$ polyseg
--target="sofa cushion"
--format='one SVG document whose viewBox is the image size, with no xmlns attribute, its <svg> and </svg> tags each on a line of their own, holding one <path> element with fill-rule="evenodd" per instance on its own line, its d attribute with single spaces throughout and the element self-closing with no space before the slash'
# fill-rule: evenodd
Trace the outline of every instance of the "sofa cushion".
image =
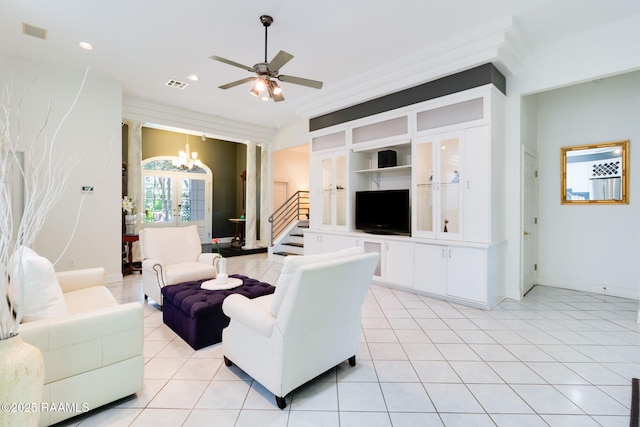
<svg viewBox="0 0 640 427">
<path fill-rule="evenodd" d="M 64 316 L 68 313 L 62 290 L 57 280 L 54 268 L 51 262 L 45 258 L 40 256 L 31 249 L 25 247 L 16 251 L 10 260 L 11 272 L 10 298 L 14 306 L 14 310 L 22 309 L 22 322 L 29 322 L 37 320 Z M 21 291 L 18 285 L 20 279 L 24 290 L 23 298 L 20 298 Z"/>
<path fill-rule="evenodd" d="M 197 262 L 181 262 L 183 263 L 169 264 L 165 265 L 165 272 L 167 281 L 167 285 L 173 285 L 186 282 L 198 280 L 205 278 L 213 279 L 216 275 L 216 270 L 213 265 Z"/>
<path fill-rule="evenodd" d="M 334 252 L 302 256 L 290 256 L 285 258 L 279 278 L 276 284 L 276 288 L 271 305 L 271 314 L 276 317 L 288 288 L 295 274 L 299 267 L 317 262 L 325 261 L 347 257 L 353 255 L 364 253 L 364 249 L 360 247 L 351 247 Z"/>
<path fill-rule="evenodd" d="M 169 227 L 157 228 L 147 227 L 140 230 L 140 244 L 143 259 L 147 258 L 160 260 L 165 263 L 196 262 L 202 251 L 201 242 L 196 225 L 182 227 Z"/>
<path fill-rule="evenodd" d="M 105 286 L 93 286 L 91 287 L 70 292 L 64 293 L 64 299 L 66 303 L 68 314 L 74 314 L 93 311 L 100 308 L 118 305 L 117 301 Z"/>
</svg>

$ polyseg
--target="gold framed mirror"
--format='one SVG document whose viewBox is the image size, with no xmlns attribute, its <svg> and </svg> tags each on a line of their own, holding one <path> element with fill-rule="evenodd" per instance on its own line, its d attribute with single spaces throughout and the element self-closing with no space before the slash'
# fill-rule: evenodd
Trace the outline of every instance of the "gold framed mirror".
<svg viewBox="0 0 640 427">
<path fill-rule="evenodd" d="M 629 204 L 629 193 L 628 189 L 629 183 L 628 174 L 629 140 L 622 141 L 567 147 L 561 147 L 561 204 Z"/>
</svg>

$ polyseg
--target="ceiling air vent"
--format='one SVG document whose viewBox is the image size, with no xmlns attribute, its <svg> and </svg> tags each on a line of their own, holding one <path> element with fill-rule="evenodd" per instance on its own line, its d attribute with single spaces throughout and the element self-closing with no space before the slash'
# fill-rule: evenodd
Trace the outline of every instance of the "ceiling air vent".
<svg viewBox="0 0 640 427">
<path fill-rule="evenodd" d="M 23 22 L 22 25 L 22 30 L 23 34 L 31 36 L 45 40 L 47 39 L 47 30 L 43 28 L 37 27 Z"/>
<path fill-rule="evenodd" d="M 188 85 L 188 83 L 178 81 L 174 79 L 170 79 L 165 85 L 171 87 L 173 87 L 179 89 L 183 89 L 187 87 Z"/>
</svg>

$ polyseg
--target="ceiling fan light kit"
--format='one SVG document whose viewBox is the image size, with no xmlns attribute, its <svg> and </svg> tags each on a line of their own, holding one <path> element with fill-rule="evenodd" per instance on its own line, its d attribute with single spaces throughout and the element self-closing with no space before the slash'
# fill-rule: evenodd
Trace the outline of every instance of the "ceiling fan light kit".
<svg viewBox="0 0 640 427">
<path fill-rule="evenodd" d="M 268 28 L 273 22 L 273 18 L 268 15 L 261 15 L 260 20 L 265 29 L 265 53 L 264 62 L 260 62 L 251 67 L 215 55 L 210 57 L 211 59 L 246 70 L 250 72 L 254 72 L 257 76 L 242 79 L 219 86 L 220 89 L 228 89 L 251 81 L 255 82 L 252 87 L 250 93 L 257 97 L 262 93 L 262 99 L 267 100 L 271 99 L 276 102 L 283 101 L 282 89 L 276 81 L 276 79 L 280 81 L 318 89 L 322 88 L 323 83 L 319 81 L 292 76 L 280 75 L 279 72 L 280 68 L 290 61 L 294 56 L 281 50 L 276 55 L 269 63 L 267 60 L 267 42 Z"/>
</svg>

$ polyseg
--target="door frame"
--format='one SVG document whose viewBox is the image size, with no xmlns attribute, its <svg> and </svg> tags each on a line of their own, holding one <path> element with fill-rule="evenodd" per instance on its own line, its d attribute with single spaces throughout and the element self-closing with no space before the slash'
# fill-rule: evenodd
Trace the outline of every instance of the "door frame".
<svg viewBox="0 0 640 427">
<path fill-rule="evenodd" d="M 527 269 L 531 265 L 537 266 L 538 256 L 538 191 L 539 191 L 537 178 L 538 162 L 538 157 L 537 152 L 533 149 L 523 145 L 521 152 L 521 195 L 522 193 L 521 206 L 520 241 L 521 266 L 520 279 L 520 298 L 523 298 L 526 293 L 536 284 L 537 274 L 537 269 L 531 272 Z M 525 283 L 525 279 L 532 273 L 534 281 Z M 526 160 L 528 155 L 533 161 L 533 171 L 529 169 L 531 163 Z M 530 261 L 526 259 L 527 254 L 534 258 Z M 533 181 L 529 184 L 528 179 L 533 175 Z M 533 222 L 529 223 L 527 218 L 534 218 Z"/>
<path fill-rule="evenodd" d="M 200 237 L 202 243 L 210 243 L 212 236 L 212 206 L 213 202 L 212 185 L 213 174 L 210 168 L 204 164 L 199 167 L 206 172 L 202 174 L 190 174 L 186 172 L 178 170 L 173 170 L 157 171 L 144 169 L 144 164 L 155 161 L 170 161 L 179 158 L 172 156 L 158 156 L 145 159 L 142 161 L 141 174 L 141 190 L 142 206 L 144 206 L 145 198 L 145 176 L 163 176 L 170 177 L 177 180 L 172 191 L 179 193 L 181 188 L 180 179 L 188 176 L 204 178 L 205 184 L 205 217 L 203 221 L 191 221 L 185 222 L 179 220 L 175 204 L 181 198 L 173 198 L 175 222 L 149 223 L 142 221 L 141 227 L 157 227 L 155 228 L 167 227 L 186 226 L 194 224 L 198 226 L 198 230 Z"/>
</svg>

